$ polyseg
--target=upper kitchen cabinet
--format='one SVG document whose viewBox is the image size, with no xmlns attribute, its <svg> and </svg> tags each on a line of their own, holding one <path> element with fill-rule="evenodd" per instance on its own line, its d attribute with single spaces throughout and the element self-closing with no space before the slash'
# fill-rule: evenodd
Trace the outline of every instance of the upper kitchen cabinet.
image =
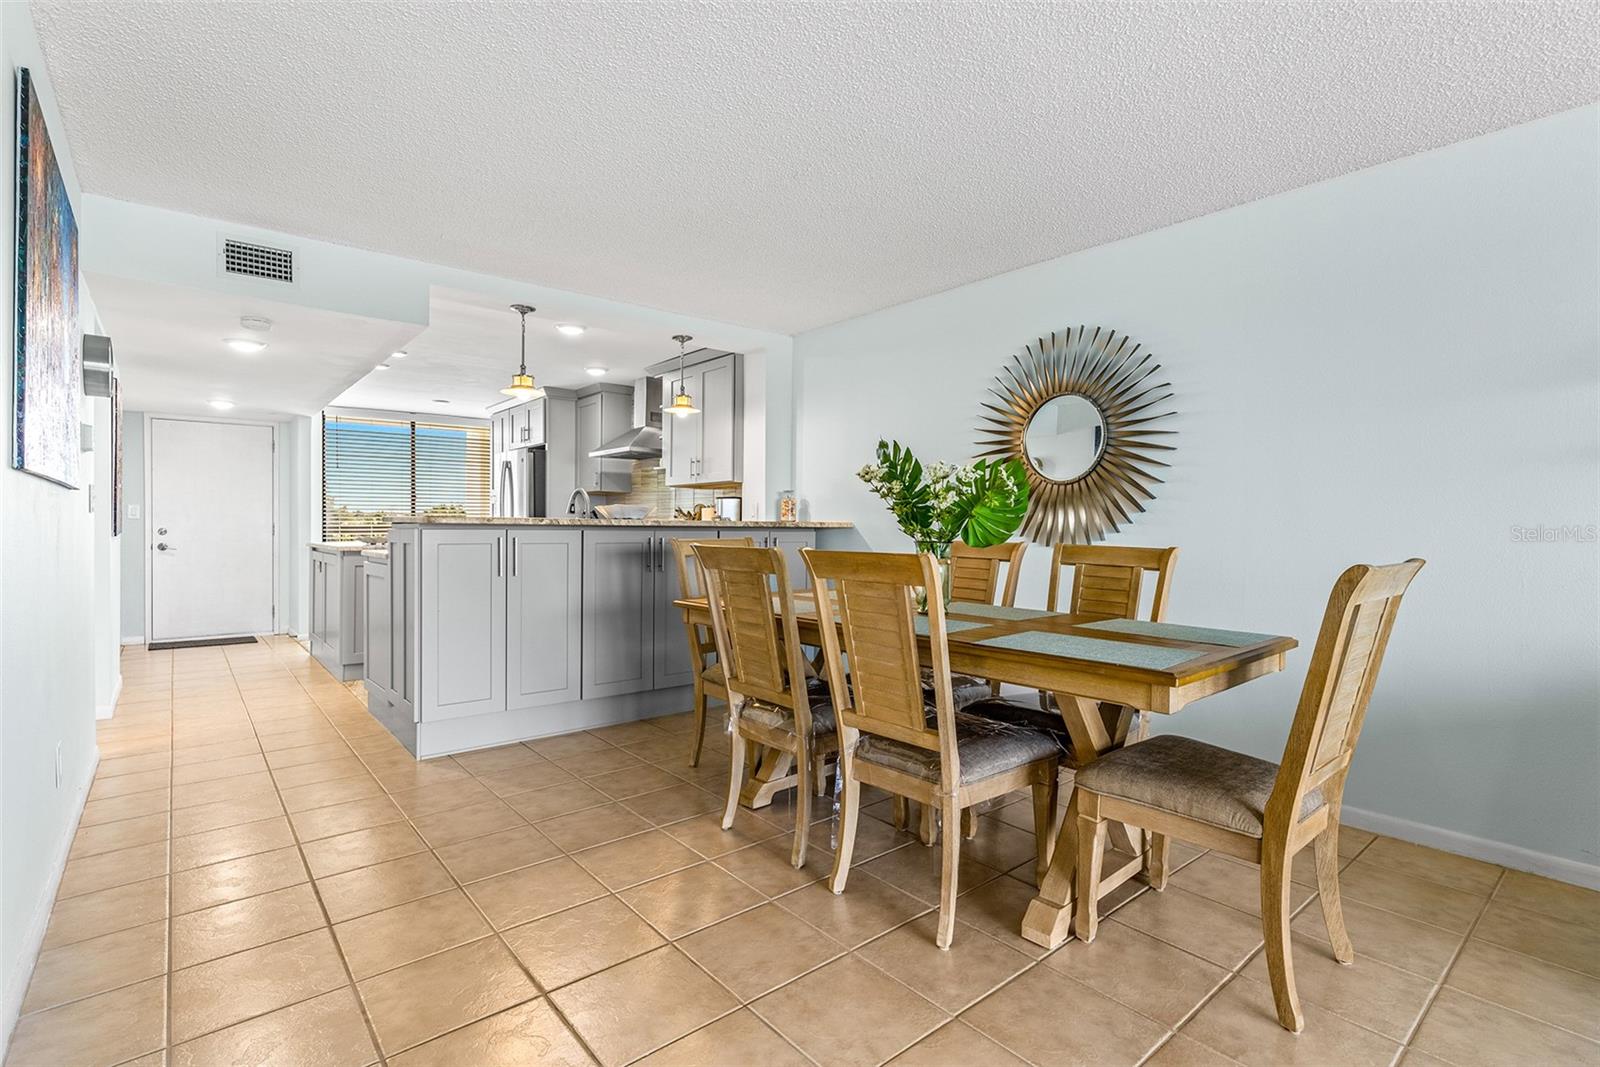
<svg viewBox="0 0 1600 1067">
<path fill-rule="evenodd" d="M 632 461 L 625 459 L 594 458 L 588 454 L 629 429 L 632 419 L 632 390 L 603 385 L 586 391 L 577 399 L 577 471 L 576 486 L 592 493 L 624 493 L 630 491 Z"/>
<path fill-rule="evenodd" d="M 542 397 L 511 405 L 491 414 L 491 445 L 496 454 L 514 448 L 544 446 L 547 442 L 547 398 Z"/>
<path fill-rule="evenodd" d="M 703 351 L 688 358 L 695 361 L 686 365 L 680 377 L 675 364 L 667 375 L 664 393 L 668 398 L 680 390 L 688 392 L 699 412 L 688 416 L 668 416 L 663 431 L 668 484 L 676 486 L 721 486 L 742 482 L 742 404 L 740 386 L 741 369 L 738 354 Z"/>
</svg>

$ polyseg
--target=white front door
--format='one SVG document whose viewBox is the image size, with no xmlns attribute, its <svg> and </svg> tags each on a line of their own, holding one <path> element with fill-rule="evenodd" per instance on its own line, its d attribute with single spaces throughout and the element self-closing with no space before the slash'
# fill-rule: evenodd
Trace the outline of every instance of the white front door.
<svg viewBox="0 0 1600 1067">
<path fill-rule="evenodd" d="M 274 628 L 274 429 L 270 426 L 154 418 L 150 422 L 147 538 L 149 551 L 150 641 L 163 641 L 271 633 Z"/>
</svg>

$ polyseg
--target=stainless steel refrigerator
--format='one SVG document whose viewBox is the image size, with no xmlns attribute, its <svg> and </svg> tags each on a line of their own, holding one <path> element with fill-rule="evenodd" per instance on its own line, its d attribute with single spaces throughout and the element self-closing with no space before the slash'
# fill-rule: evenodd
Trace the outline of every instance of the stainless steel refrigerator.
<svg viewBox="0 0 1600 1067">
<path fill-rule="evenodd" d="M 496 488 L 493 513 L 497 517 L 543 517 L 549 514 L 547 495 L 547 452 L 542 446 L 508 450 L 501 453 L 497 461 Z"/>
</svg>

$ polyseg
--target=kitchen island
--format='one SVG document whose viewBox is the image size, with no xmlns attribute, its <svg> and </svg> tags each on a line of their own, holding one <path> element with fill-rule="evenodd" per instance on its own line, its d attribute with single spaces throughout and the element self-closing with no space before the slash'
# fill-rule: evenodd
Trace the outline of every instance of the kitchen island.
<svg viewBox="0 0 1600 1067">
<path fill-rule="evenodd" d="M 373 551 L 363 555 L 365 682 L 369 709 L 418 759 L 683 711 L 691 706 L 693 674 L 681 614 L 673 605 L 681 593 L 671 543 L 674 538 L 751 537 L 758 544 L 783 549 L 796 588 L 806 585 L 799 548 L 815 545 L 818 530 L 851 528 L 845 522 L 761 522 L 538 518 L 466 519 L 411 515 L 393 522 L 385 558 Z"/>
</svg>

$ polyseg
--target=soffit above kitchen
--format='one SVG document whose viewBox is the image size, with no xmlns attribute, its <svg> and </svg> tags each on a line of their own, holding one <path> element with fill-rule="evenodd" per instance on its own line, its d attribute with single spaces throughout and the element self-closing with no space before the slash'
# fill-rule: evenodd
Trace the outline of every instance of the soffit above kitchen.
<svg viewBox="0 0 1600 1067">
<path fill-rule="evenodd" d="M 37 0 L 32 9 L 85 191 L 789 334 L 1587 103 L 1597 96 L 1600 8 L 1589 2 L 1521 4 L 1131 4 L 1127 3 L 799 4 L 770 0 L 633 4 L 225 3 L 166 4 Z"/>
<path fill-rule="evenodd" d="M 387 359 L 387 370 L 368 372 L 333 401 L 334 406 L 481 416 L 489 408 L 509 400 L 499 392 L 519 365 L 520 318 L 502 298 L 436 286 L 430 290 L 428 325 L 404 346 L 405 357 Z M 629 386 L 648 367 L 678 354 L 671 329 L 620 312 L 607 314 L 558 300 L 540 303 L 528 317 L 527 368 L 539 386 L 575 389 L 600 382 Z M 734 332 L 703 335 L 691 347 L 736 347 L 743 338 Z M 581 327 L 583 333 L 570 336 L 561 332 L 560 326 Z M 589 367 L 603 368 L 603 375 L 589 374 Z"/>
</svg>

